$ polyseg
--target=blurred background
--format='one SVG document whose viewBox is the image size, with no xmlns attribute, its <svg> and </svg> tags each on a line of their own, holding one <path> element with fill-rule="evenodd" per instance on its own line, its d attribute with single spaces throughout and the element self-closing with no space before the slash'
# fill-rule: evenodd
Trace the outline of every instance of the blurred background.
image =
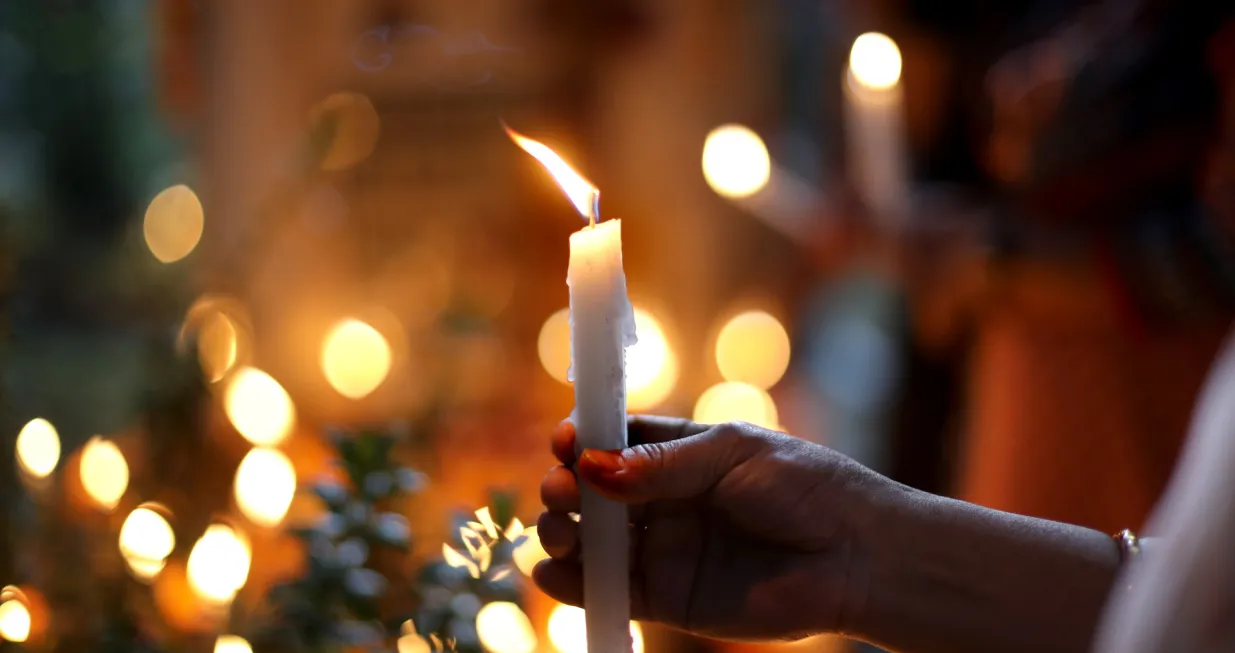
<svg viewBox="0 0 1235 653">
<path fill-rule="evenodd" d="M 603 216 L 623 218 L 625 265 L 640 341 L 628 354 L 628 407 L 711 422 L 742 419 L 829 445 L 907 484 L 1000 508 L 1114 531 L 1140 525 L 1169 475 L 1197 388 L 1229 322 L 1235 291 L 1230 90 L 1235 54 L 1229 11 L 1146 2 L 741 0 L 474 0 L 10 0 L 0 4 L 0 441 L 0 649 L 121 651 L 583 653 L 582 614 L 540 595 L 525 575 L 538 558 L 539 480 L 552 463 L 547 436 L 572 407 L 565 277 L 569 235 L 584 224 L 545 170 L 508 140 L 501 122 L 553 147 L 601 189 Z M 775 647 L 708 642 L 635 624 L 637 651 L 858 651 L 862 646 L 828 636 Z"/>
</svg>

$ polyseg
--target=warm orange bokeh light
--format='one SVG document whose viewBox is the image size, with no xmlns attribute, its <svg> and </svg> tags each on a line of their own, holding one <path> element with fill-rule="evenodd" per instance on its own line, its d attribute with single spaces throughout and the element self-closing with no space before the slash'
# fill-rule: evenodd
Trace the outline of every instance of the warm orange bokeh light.
<svg viewBox="0 0 1235 653">
<path fill-rule="evenodd" d="M 855 41 L 850 52 L 849 69 L 854 81 L 867 88 L 877 90 L 889 89 L 899 82 L 902 69 L 902 58 L 898 47 L 893 40 L 884 34 L 871 32 L 862 34 Z"/>
<path fill-rule="evenodd" d="M 295 419 L 295 409 L 289 396 L 280 384 L 268 374 L 255 368 L 247 367 L 238 370 L 233 374 L 224 396 L 224 402 L 227 415 L 238 432 L 250 442 L 259 446 L 273 446 L 285 439 L 292 429 Z"/>
<path fill-rule="evenodd" d="M 333 171 L 349 168 L 368 158 L 376 146 L 380 133 L 380 118 L 370 99 L 362 94 L 354 92 L 338 92 L 325 98 L 312 108 L 309 121 L 327 138 L 322 141 L 323 149 L 320 162 L 322 169 Z"/>
<path fill-rule="evenodd" d="M 297 486 L 295 470 L 287 456 L 277 449 L 259 447 L 251 450 L 240 463 L 236 473 L 234 485 L 234 496 L 241 512 L 255 524 L 268 527 L 277 526 L 287 514 Z"/>
<path fill-rule="evenodd" d="M 250 569 L 251 555 L 248 543 L 230 527 L 220 524 L 210 525 L 191 550 L 187 563 L 187 577 L 194 592 L 203 599 L 216 604 L 229 602 L 246 583 Z"/>
<path fill-rule="evenodd" d="M 143 504 L 128 515 L 121 528 L 118 541 L 120 551 L 134 576 L 143 581 L 150 581 L 163 569 L 166 559 L 174 549 L 175 543 L 174 531 L 162 513 L 163 507 L 156 504 Z"/>
<path fill-rule="evenodd" d="M 53 472 L 60 458 L 61 452 L 61 444 L 57 431 L 49 421 L 36 417 L 26 424 L 18 434 L 15 445 L 17 461 L 21 469 L 35 478 L 45 478 Z"/>
<path fill-rule="evenodd" d="M 385 337 L 371 325 L 357 319 L 346 319 L 335 325 L 325 337 L 320 358 L 321 368 L 328 382 L 340 394 L 351 399 L 359 399 L 373 392 L 386 378 L 391 368 L 392 354 L 390 346 Z"/>
<path fill-rule="evenodd" d="M 499 601 L 486 604 L 476 615 L 476 630 L 482 645 L 492 653 L 535 653 L 538 643 L 535 631 L 528 616 L 514 603 Z"/>
<path fill-rule="evenodd" d="M 706 137 L 702 155 L 702 171 L 706 182 L 718 194 L 725 197 L 740 199 L 754 195 L 766 187 L 771 176 L 771 159 L 763 140 L 752 130 L 744 126 L 731 124 L 717 127 Z"/>
<path fill-rule="evenodd" d="M 626 373 L 627 409 L 636 412 L 652 409 L 665 401 L 675 388 L 679 372 L 678 358 L 670 346 L 665 332 L 658 319 L 650 312 L 639 307 L 634 307 L 634 317 L 636 326 L 637 342 L 626 349 Z"/>
<path fill-rule="evenodd" d="M 143 226 L 144 235 L 148 248 L 160 262 L 171 263 L 186 257 L 194 250 L 201 238 L 204 227 L 204 215 L 201 203 L 195 193 L 186 185 L 176 185 L 163 190 L 152 199 L 146 211 Z"/>
<path fill-rule="evenodd" d="M 587 653 L 586 626 L 585 614 L 583 609 L 574 606 L 558 605 L 551 612 L 547 627 L 549 638 L 554 648 L 560 653 Z M 644 653 L 644 643 L 640 625 L 632 620 L 630 627 L 633 653 Z"/>
<path fill-rule="evenodd" d="M 693 417 L 696 422 L 707 424 L 714 424 L 728 422 L 746 422 L 769 429 L 779 429 L 778 411 L 772 398 L 764 391 L 749 384 L 734 382 L 725 382 L 711 387 L 702 394 L 696 404 Z"/>
<path fill-rule="evenodd" d="M 777 383 L 785 373 L 790 361 L 790 340 L 786 330 L 779 320 L 764 311 L 748 311 L 735 316 L 726 323 L 718 333 L 715 350 L 716 360 L 721 374 L 726 380 L 746 383 L 762 389 L 768 389 Z"/>
<path fill-rule="evenodd" d="M 95 436 L 84 445 L 80 460 L 80 475 L 82 484 L 87 494 L 96 505 L 108 511 L 114 509 L 127 489 L 130 477 L 128 465 L 121 451 L 114 442 Z"/>
</svg>

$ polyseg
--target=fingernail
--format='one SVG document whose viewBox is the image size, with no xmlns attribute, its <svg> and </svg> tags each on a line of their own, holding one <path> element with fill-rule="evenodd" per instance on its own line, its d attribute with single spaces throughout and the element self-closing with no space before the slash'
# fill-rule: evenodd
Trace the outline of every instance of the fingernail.
<svg viewBox="0 0 1235 653">
<path fill-rule="evenodd" d="M 588 449 L 581 454 L 580 462 L 585 464 L 598 474 L 605 476 L 615 476 L 626 469 L 625 462 L 620 451 L 612 451 Z"/>
</svg>

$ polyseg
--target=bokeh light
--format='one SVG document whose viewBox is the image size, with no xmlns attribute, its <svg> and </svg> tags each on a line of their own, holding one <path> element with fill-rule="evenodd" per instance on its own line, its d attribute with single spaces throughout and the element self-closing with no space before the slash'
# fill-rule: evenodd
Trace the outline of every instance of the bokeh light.
<svg viewBox="0 0 1235 653">
<path fill-rule="evenodd" d="M 240 636 L 225 634 L 219 636 L 216 641 L 213 651 L 215 653 L 253 653 L 252 649 L 248 641 Z"/>
<path fill-rule="evenodd" d="M 286 515 L 296 490 L 296 475 L 292 464 L 286 455 L 275 449 L 259 447 L 250 451 L 241 462 L 236 473 L 234 487 L 235 500 L 242 513 L 255 524 L 268 527 L 277 526 Z"/>
<path fill-rule="evenodd" d="M 16 438 L 15 448 L 17 461 L 21 469 L 35 478 L 45 478 L 53 472 L 61 456 L 61 443 L 57 432 L 51 423 L 42 418 L 34 418 L 23 427 Z"/>
<path fill-rule="evenodd" d="M 17 598 L 10 598 L 0 604 L 0 638 L 9 641 L 18 643 L 25 642 L 29 637 L 31 629 L 32 619 L 28 606 Z"/>
<path fill-rule="evenodd" d="M 481 643 L 489 653 L 532 653 L 537 649 L 538 641 L 529 617 L 514 603 L 499 601 L 489 603 L 482 607 L 476 616 L 476 629 Z"/>
<path fill-rule="evenodd" d="M 679 369 L 677 358 L 670 346 L 661 324 L 651 313 L 636 306 L 634 312 L 638 342 L 626 349 L 626 373 L 627 407 L 629 411 L 643 411 L 659 406 L 672 392 L 678 379 Z"/>
<path fill-rule="evenodd" d="M 536 525 L 524 529 L 523 534 L 526 539 L 513 551 L 513 561 L 521 573 L 530 577 L 534 568 L 537 563 L 550 557 L 540 542 Z"/>
<path fill-rule="evenodd" d="M 134 576 L 141 580 L 147 581 L 152 579 L 163 569 L 166 559 L 174 549 L 175 545 L 174 531 L 156 504 L 144 504 L 129 514 L 122 525 L 119 535 L 119 549 Z"/>
<path fill-rule="evenodd" d="M 80 476 L 84 489 L 93 502 L 106 510 L 114 509 L 127 489 L 129 481 L 129 468 L 123 454 L 114 442 L 95 436 L 86 443 L 82 450 L 80 462 Z"/>
<path fill-rule="evenodd" d="M 228 603 L 244 585 L 247 580 L 251 562 L 251 555 L 248 543 L 230 527 L 220 524 L 211 524 L 192 548 L 187 563 L 187 574 L 189 583 L 196 595 L 212 603 Z"/>
<path fill-rule="evenodd" d="M 226 413 L 236 430 L 251 443 L 260 446 L 273 446 L 284 440 L 291 430 L 295 421 L 295 409 L 289 396 L 280 384 L 266 373 L 255 368 L 245 367 L 236 371 L 227 388 L 224 401 Z"/>
<path fill-rule="evenodd" d="M 320 164 L 323 169 L 331 171 L 349 168 L 366 159 L 372 152 L 377 142 L 380 130 L 380 119 L 371 101 L 363 94 L 352 92 L 341 92 L 330 95 L 317 104 L 310 112 L 310 120 L 316 136 L 320 138 Z"/>
<path fill-rule="evenodd" d="M 321 353 L 321 367 L 326 378 L 332 387 L 343 396 L 353 399 L 359 399 L 373 392 L 386 378 L 390 370 L 392 355 L 390 346 L 384 336 L 373 327 L 361 320 L 347 319 L 334 326 L 326 336 Z"/>
<path fill-rule="evenodd" d="M 571 362 L 570 341 L 569 308 L 563 308 L 550 316 L 542 326 L 538 338 L 538 354 L 541 363 L 546 372 L 556 380 L 562 383 L 568 383 L 568 370 Z"/>
<path fill-rule="evenodd" d="M 396 647 L 398 653 L 437 653 L 438 649 L 429 643 L 425 638 L 413 631 L 406 632 L 397 640 Z"/>
<path fill-rule="evenodd" d="M 746 422 L 769 429 L 779 429 L 778 411 L 773 400 L 764 390 L 748 384 L 737 382 L 725 382 L 713 386 L 704 391 L 696 403 L 693 418 L 697 422 L 707 424 L 715 424 L 735 421 Z"/>
<path fill-rule="evenodd" d="M 893 40 L 884 34 L 871 32 L 862 34 L 855 40 L 850 53 L 849 69 L 855 81 L 865 87 L 878 90 L 887 89 L 897 84 L 900 78 L 902 69 L 902 59 L 899 49 Z"/>
<path fill-rule="evenodd" d="M 200 241 L 204 226 L 204 216 L 202 206 L 196 194 L 186 185 L 176 185 L 163 190 L 154 197 L 146 210 L 143 227 L 146 244 L 156 259 L 164 263 L 172 263 L 189 255 Z"/>
<path fill-rule="evenodd" d="M 753 195 L 765 187 L 771 175 L 771 163 L 769 153 L 762 139 L 749 128 L 739 125 L 725 125 L 715 129 L 708 135 L 703 148 L 702 169 L 706 181 L 715 192 L 725 197 L 742 198 Z"/>
<path fill-rule="evenodd" d="M 716 341 L 715 356 L 721 374 L 725 380 L 743 382 L 764 389 L 770 388 L 779 381 L 787 369 L 790 359 L 790 341 L 786 329 L 774 316 L 762 311 L 748 311 L 733 317 L 720 330 Z"/>
<path fill-rule="evenodd" d="M 548 635 L 551 643 L 559 653 L 587 653 L 586 628 L 585 610 L 577 607 L 565 605 L 558 605 L 553 609 L 548 622 Z M 644 643 L 641 628 L 638 623 L 632 621 L 630 625 L 633 653 L 644 653 Z"/>
<path fill-rule="evenodd" d="M 221 380 L 236 363 L 238 352 L 238 331 L 236 326 L 226 314 L 220 311 L 212 311 L 203 319 L 198 336 L 198 356 L 205 374 L 211 383 Z"/>
</svg>

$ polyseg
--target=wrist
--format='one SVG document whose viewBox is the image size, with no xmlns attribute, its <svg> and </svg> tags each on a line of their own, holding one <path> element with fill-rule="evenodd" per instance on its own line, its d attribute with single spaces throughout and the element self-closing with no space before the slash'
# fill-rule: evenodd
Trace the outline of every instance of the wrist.
<svg viewBox="0 0 1235 653">
<path fill-rule="evenodd" d="M 1013 650 L 1085 651 L 1118 566 L 1118 548 L 1109 536 L 1088 529 L 989 510 L 971 504 L 919 492 L 891 482 L 874 499 L 870 522 L 857 536 L 869 571 L 865 588 L 855 588 L 845 634 L 899 650 L 964 652 L 968 651 Z"/>
</svg>

